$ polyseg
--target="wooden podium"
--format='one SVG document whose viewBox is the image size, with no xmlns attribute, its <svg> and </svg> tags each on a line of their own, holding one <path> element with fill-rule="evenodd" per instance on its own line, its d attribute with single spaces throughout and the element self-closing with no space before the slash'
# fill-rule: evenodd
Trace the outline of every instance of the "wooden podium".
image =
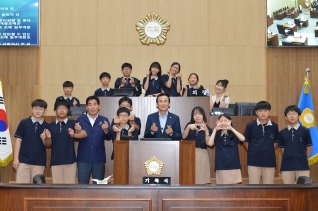
<svg viewBox="0 0 318 211">
<path fill-rule="evenodd" d="M 142 177 L 148 176 L 144 164 L 148 160 L 153 156 L 154 156 L 164 163 L 161 175 L 157 176 L 167 177 L 171 177 L 171 184 L 195 184 L 195 141 L 114 141 L 114 184 L 129 184 L 138 185 L 142 184 Z"/>
</svg>

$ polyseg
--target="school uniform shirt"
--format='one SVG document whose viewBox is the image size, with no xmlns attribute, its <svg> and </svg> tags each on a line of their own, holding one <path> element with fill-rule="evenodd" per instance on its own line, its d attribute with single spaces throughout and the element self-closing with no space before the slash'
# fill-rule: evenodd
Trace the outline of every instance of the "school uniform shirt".
<svg viewBox="0 0 318 211">
<path fill-rule="evenodd" d="M 106 89 L 102 87 L 98 89 L 94 92 L 94 96 L 98 97 L 111 96 L 112 96 L 112 91 L 110 87 L 106 88 Z"/>
<path fill-rule="evenodd" d="M 61 122 L 57 120 L 53 122 L 49 123 L 47 129 L 50 131 L 51 135 L 52 144 L 51 149 L 51 163 L 50 161 L 51 166 L 72 164 L 76 162 L 76 158 L 74 146 L 74 138 L 69 135 L 68 129 L 70 128 L 74 130 L 75 132 L 75 122 L 77 121 L 70 119 L 66 118 L 65 120 Z"/>
<path fill-rule="evenodd" d="M 22 139 L 21 146 L 19 154 L 19 162 L 22 163 L 30 165 L 46 166 L 46 148 L 40 136 L 48 125 L 43 119 L 39 121 L 37 121 L 32 117 L 30 118 L 26 118 L 20 121 L 20 122 L 15 133 L 14 137 Z"/>
<path fill-rule="evenodd" d="M 163 86 L 160 79 L 157 77 L 153 78 L 152 75 L 149 80 L 148 88 L 145 94 L 145 96 L 151 95 L 159 93 L 163 90 Z M 146 83 L 147 77 L 144 77 L 143 82 L 143 86 Z"/>
<path fill-rule="evenodd" d="M 133 88 L 134 90 L 134 96 L 140 96 L 142 92 L 140 81 L 140 80 L 134 77 L 133 77 L 126 78 L 126 82 L 124 86 L 125 87 L 120 87 L 122 80 L 125 77 L 120 77 L 116 79 L 114 87 L 117 88 Z M 134 80 L 135 87 L 132 87 L 130 83 L 130 80 L 133 78 Z"/>
<path fill-rule="evenodd" d="M 307 157 L 307 147 L 312 146 L 312 140 L 310 135 L 310 131 L 306 128 L 298 124 L 294 127 L 289 126 L 279 132 L 279 147 L 284 148 L 284 152 L 282 158 L 281 171 L 300 171 L 309 170 L 309 167 Z"/>
<path fill-rule="evenodd" d="M 276 158 L 275 154 L 274 143 L 278 143 L 279 136 L 278 125 L 274 122 L 269 119 L 266 125 L 261 124 L 258 119 L 248 123 L 245 130 L 244 135 L 246 140 L 244 141 L 248 142 L 248 153 L 247 151 L 248 156 L 247 165 L 251 166 L 262 167 L 276 167 Z"/>
<path fill-rule="evenodd" d="M 70 97 L 66 97 L 65 95 L 61 96 L 60 96 L 56 98 L 56 101 L 63 99 L 67 100 L 72 108 L 73 106 L 74 99 L 77 103 L 77 105 L 75 106 L 79 107 L 81 106 L 80 103 L 79 99 L 75 97 L 71 96 Z"/>
<path fill-rule="evenodd" d="M 161 80 L 163 85 L 164 91 L 164 92 L 170 96 L 180 96 L 180 93 L 177 93 L 177 77 L 173 77 L 172 80 L 171 87 L 169 88 L 165 87 L 167 86 L 165 85 L 169 78 L 169 75 L 168 74 L 164 74 L 163 76 L 162 74 Z M 180 86 L 182 89 L 182 81 L 180 78 Z"/>
<path fill-rule="evenodd" d="M 198 148 L 207 149 L 206 140 L 206 139 L 210 137 L 206 137 L 205 132 L 206 131 L 189 130 L 188 136 L 187 136 L 185 140 L 195 140 L 196 142 L 196 148 Z M 210 128 L 208 128 L 209 132 L 209 135 L 213 134 L 212 133 L 212 129 Z M 184 129 L 185 130 L 188 125 L 192 123 L 188 122 Z"/>
<path fill-rule="evenodd" d="M 87 113 L 87 115 L 83 115 L 78 118 L 77 120 L 81 126 L 86 132 L 87 133 L 87 137 L 79 140 L 78 149 L 77 161 L 80 162 L 106 162 L 106 155 L 104 141 L 106 139 L 111 139 L 112 130 L 108 118 L 100 115 L 97 116 L 92 127 L 89 119 Z M 109 125 L 107 134 L 105 134 L 102 128 L 102 123 L 103 125 L 105 120 Z"/>
<path fill-rule="evenodd" d="M 189 85 L 185 85 L 187 86 L 187 97 L 194 97 L 201 96 L 205 96 L 205 90 L 203 86 L 202 85 L 198 88 L 200 89 L 196 89 L 195 87 Z M 185 91 L 183 88 L 182 93 L 182 97 Z"/>
<path fill-rule="evenodd" d="M 120 140 L 124 140 L 122 138 L 122 136 L 128 136 L 128 130 L 130 129 L 131 125 L 128 120 L 126 127 L 123 128 L 119 126 L 120 134 Z M 113 147 L 113 151 L 111 156 L 111 160 L 115 159 L 114 158 L 114 142 L 116 139 L 117 132 L 113 131 L 112 132 L 112 137 Z M 134 138 L 130 140 L 138 140 L 138 131 L 136 129 L 132 132 L 132 135 Z M 112 121 L 112 123 L 112 128 L 114 125 Z"/>
<path fill-rule="evenodd" d="M 226 170 L 241 169 L 240 161 L 239 156 L 238 150 L 238 146 L 239 140 L 234 134 L 232 139 L 230 139 L 228 135 L 221 132 L 221 136 L 219 139 L 216 135 L 215 138 L 214 142 L 215 148 L 215 170 Z"/>
</svg>

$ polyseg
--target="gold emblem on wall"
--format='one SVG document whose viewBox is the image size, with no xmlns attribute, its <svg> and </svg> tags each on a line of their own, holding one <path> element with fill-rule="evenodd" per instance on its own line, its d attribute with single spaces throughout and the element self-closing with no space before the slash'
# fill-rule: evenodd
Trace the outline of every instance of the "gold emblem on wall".
<svg viewBox="0 0 318 211">
<path fill-rule="evenodd" d="M 143 19 L 139 20 L 136 24 L 136 27 L 138 31 L 140 36 L 139 37 L 141 42 L 144 44 L 148 45 L 152 43 L 159 45 L 164 43 L 166 40 L 166 36 L 168 31 L 170 27 L 170 23 L 166 20 L 162 19 L 156 12 L 151 12 Z"/>
<path fill-rule="evenodd" d="M 144 163 L 146 170 L 146 171 L 148 175 L 157 175 L 157 176 L 161 174 L 163 166 L 164 166 L 164 163 L 157 158 L 158 157 L 152 156 L 150 159 L 145 162 Z"/>
</svg>

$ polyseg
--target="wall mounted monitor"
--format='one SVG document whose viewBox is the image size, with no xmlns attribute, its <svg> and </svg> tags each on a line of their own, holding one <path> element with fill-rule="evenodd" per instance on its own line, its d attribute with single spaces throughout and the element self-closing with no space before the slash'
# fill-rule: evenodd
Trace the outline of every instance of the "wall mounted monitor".
<svg viewBox="0 0 318 211">
<path fill-rule="evenodd" d="M 0 3 L 0 46 L 39 46 L 39 0 L 1 0 Z"/>
<path fill-rule="evenodd" d="M 318 1 L 316 0 L 267 0 L 266 3 L 266 21 L 267 19 L 266 37 L 267 47 L 318 47 Z"/>
<path fill-rule="evenodd" d="M 257 115 L 255 113 L 254 107 L 255 108 L 256 103 L 248 102 L 237 102 L 236 105 L 236 115 L 239 116 L 253 116 Z"/>
</svg>

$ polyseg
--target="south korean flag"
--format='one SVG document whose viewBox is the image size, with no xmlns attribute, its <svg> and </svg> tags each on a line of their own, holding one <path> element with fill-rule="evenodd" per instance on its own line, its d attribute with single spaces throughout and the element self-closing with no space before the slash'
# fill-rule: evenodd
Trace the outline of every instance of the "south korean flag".
<svg viewBox="0 0 318 211">
<path fill-rule="evenodd" d="M 5 107 L 2 89 L 2 83 L 0 79 L 0 167 L 4 167 L 8 165 L 12 160 L 13 159 L 12 146 L 10 137 L 9 128 Z"/>
</svg>

